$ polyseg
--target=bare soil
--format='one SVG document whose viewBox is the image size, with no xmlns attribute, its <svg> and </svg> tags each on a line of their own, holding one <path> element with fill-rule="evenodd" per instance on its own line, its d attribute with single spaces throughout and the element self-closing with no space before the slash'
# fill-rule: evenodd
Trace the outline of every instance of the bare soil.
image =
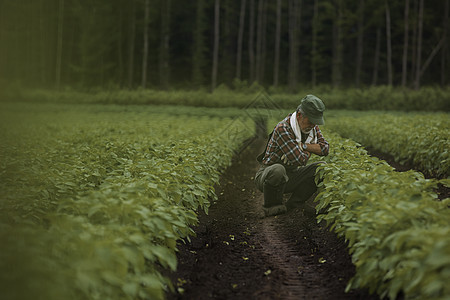
<svg viewBox="0 0 450 300">
<path fill-rule="evenodd" d="M 265 146 L 265 140 L 256 140 L 235 158 L 233 165 L 225 171 L 216 190 L 219 199 L 211 205 L 208 216 L 202 212 L 199 216 L 199 225 L 195 228 L 196 236 L 191 238 L 191 242 L 179 242 L 178 263 L 177 271 L 169 275 L 177 291 L 166 295 L 167 299 L 360 299 L 368 300 L 379 298 L 375 295 L 371 295 L 365 290 L 352 290 L 346 293 L 345 288 L 348 281 L 356 273 L 347 250 L 345 241 L 329 230 L 324 223 L 317 223 L 313 197 L 300 207 L 280 216 L 264 218 L 262 210 L 263 194 L 254 185 L 253 178 L 259 166 L 255 159 Z"/>
</svg>

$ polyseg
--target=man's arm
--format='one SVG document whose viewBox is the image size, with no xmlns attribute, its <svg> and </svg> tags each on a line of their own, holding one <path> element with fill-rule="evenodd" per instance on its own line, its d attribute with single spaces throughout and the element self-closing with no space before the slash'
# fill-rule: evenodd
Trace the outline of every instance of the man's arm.
<svg viewBox="0 0 450 300">
<path fill-rule="evenodd" d="M 318 126 L 316 126 L 317 140 L 317 144 L 306 144 L 306 151 L 313 153 L 320 156 L 327 156 L 329 152 L 329 145 L 328 143 L 323 136 Z"/>
<path fill-rule="evenodd" d="M 305 144 L 306 146 L 306 151 L 311 152 L 309 153 L 314 153 L 314 154 L 322 156 L 322 149 L 320 145 L 318 144 Z"/>
<path fill-rule="evenodd" d="M 278 126 L 274 132 L 276 136 L 278 144 L 281 150 L 288 162 L 294 165 L 298 165 L 302 166 L 306 165 L 306 163 L 311 155 L 309 151 L 304 151 L 296 141 L 295 136 L 292 132 L 289 132 L 285 126 Z"/>
</svg>

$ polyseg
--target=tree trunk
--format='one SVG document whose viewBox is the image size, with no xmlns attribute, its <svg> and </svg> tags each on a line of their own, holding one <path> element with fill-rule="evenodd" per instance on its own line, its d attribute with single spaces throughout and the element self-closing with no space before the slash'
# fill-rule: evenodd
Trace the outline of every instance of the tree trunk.
<svg viewBox="0 0 450 300">
<path fill-rule="evenodd" d="M 197 0 L 196 17 L 196 23 L 195 27 L 193 41 L 194 39 L 193 54 L 193 65 L 192 69 L 193 71 L 192 75 L 193 81 L 194 86 L 200 86 L 204 84 L 204 79 L 203 68 L 205 65 L 205 61 L 204 54 L 205 44 L 203 34 L 205 27 L 204 18 L 205 14 L 204 9 L 204 0 Z"/>
<path fill-rule="evenodd" d="M 148 30 L 149 16 L 150 4 L 149 0 L 145 0 L 144 5 L 145 5 L 144 10 L 144 25 L 143 44 L 144 42 L 143 51 L 142 72 L 142 88 L 144 89 L 146 88 L 147 78 L 147 70 L 148 50 Z"/>
<path fill-rule="evenodd" d="M 1 2 L 0 3 L 0 44 L 4 45 L 8 45 L 8 41 L 4 32 L 3 28 L 6 28 L 7 23 L 4 16 L 5 7 L 4 9 L 5 4 Z M 8 73 L 6 63 L 7 65 L 7 52 L 6 47 L 0 47 L 0 76 L 3 76 Z"/>
<path fill-rule="evenodd" d="M 66 32 L 67 39 L 68 41 L 68 45 L 70 45 L 67 50 L 68 63 L 72 65 L 73 65 L 77 64 L 73 61 L 75 61 L 74 54 L 75 53 L 77 49 L 73 45 L 77 44 L 76 43 L 76 35 L 77 33 L 75 29 L 75 26 L 70 26 Z M 73 72 L 68 72 L 65 78 L 66 81 L 67 79 L 67 82 L 74 82 L 73 79 L 74 75 Z M 47 57 L 47 61 L 49 61 L 48 55 Z"/>
<path fill-rule="evenodd" d="M 450 0 L 446 0 L 445 5 L 443 23 L 444 33 L 443 31 L 444 38 L 444 42 L 443 49 L 441 53 L 441 86 L 445 88 L 447 80 L 446 75 L 448 71 L 446 66 L 447 64 L 448 55 L 449 33 L 449 4 Z"/>
<path fill-rule="evenodd" d="M 311 76 L 312 86 L 315 87 L 317 83 L 318 63 L 319 56 L 317 46 L 317 38 L 319 22 L 318 17 L 318 4 L 319 0 L 314 0 L 314 10 L 312 26 L 312 43 L 311 64 Z"/>
<path fill-rule="evenodd" d="M 298 20 L 299 15 L 298 13 L 299 9 L 299 5 L 298 0 L 289 0 L 289 54 L 288 77 L 288 85 L 290 90 L 293 91 L 295 90 L 297 84 L 298 64 L 298 34 L 299 24 Z"/>
<path fill-rule="evenodd" d="M 419 14 L 418 27 L 417 48 L 417 52 L 416 73 L 416 77 L 414 83 L 414 89 L 418 90 L 420 88 L 421 66 L 422 41 L 423 25 L 423 16 L 424 4 L 424 0 L 420 0 L 419 7 Z"/>
<path fill-rule="evenodd" d="M 241 0 L 240 15 L 239 30 L 238 34 L 237 49 L 236 70 L 236 77 L 237 79 L 241 79 L 242 58 L 242 50 L 243 38 L 245 23 L 246 0 Z"/>
<path fill-rule="evenodd" d="M 407 79 L 407 73 L 408 53 L 408 48 L 409 28 L 409 0 L 405 0 L 404 21 L 404 43 L 403 47 L 402 68 L 402 87 L 406 87 Z"/>
<path fill-rule="evenodd" d="M 79 54 L 80 60 L 78 74 L 81 86 L 87 85 L 89 80 L 88 78 L 89 64 L 92 59 L 90 55 L 91 53 L 92 45 L 91 36 L 93 15 L 92 10 L 87 10 L 79 1 L 79 7 L 77 13 L 77 18 L 80 22 L 79 26 L 80 26 L 78 41 L 77 45 L 79 48 Z M 98 59 L 96 63 L 100 70 L 100 61 Z"/>
<path fill-rule="evenodd" d="M 117 52 L 118 58 L 117 56 L 118 65 L 118 69 L 117 80 L 121 87 L 122 86 L 124 79 L 124 64 L 122 46 L 123 48 L 123 22 L 123 11 L 120 6 L 119 9 L 118 7 L 119 11 L 118 30 L 117 47 Z"/>
<path fill-rule="evenodd" d="M 37 53 L 35 46 L 36 44 L 34 40 L 35 34 L 34 30 L 36 29 L 34 22 L 36 13 L 35 15 L 33 4 L 29 3 L 26 7 L 23 13 L 27 20 L 24 25 L 26 26 L 26 44 L 24 46 L 26 53 L 24 61 L 27 66 L 28 66 L 28 70 L 24 69 L 26 71 L 24 74 L 24 78 L 27 78 L 29 82 L 34 82 L 36 76 L 35 67 L 35 53 Z"/>
<path fill-rule="evenodd" d="M 40 62 L 39 66 L 40 72 L 40 79 L 42 84 L 46 84 L 47 82 L 47 76 L 46 69 L 47 65 L 46 56 L 46 50 L 47 32 L 45 29 L 45 21 L 44 14 L 45 10 L 44 6 L 44 2 L 45 1 L 41 0 L 39 6 L 39 38 L 40 46 L 39 44 L 40 52 Z M 0 59 L 0 65 L 1 63 L 1 57 Z M 1 15 L 0 18 L 1 20 Z M 1 24 L 0 27 L 1 29 Z M 1 42 L 1 37 L 0 40 Z"/>
<path fill-rule="evenodd" d="M 261 73 L 262 55 L 263 23 L 263 16 L 264 0 L 259 0 L 258 5 L 257 29 L 256 44 L 256 63 L 255 70 L 256 74 L 255 78 L 258 83 L 261 83 Z"/>
<path fill-rule="evenodd" d="M 334 19 L 333 24 L 333 47 L 332 70 L 332 83 L 334 87 L 340 86 L 342 82 L 343 51 L 342 30 L 342 20 L 343 16 L 342 9 L 343 4 L 342 0 L 335 0 L 334 3 L 335 9 L 337 13 Z"/>
<path fill-rule="evenodd" d="M 134 63 L 134 55 L 135 43 L 136 21 L 136 5 L 134 0 L 130 0 L 130 5 L 131 7 L 129 11 L 130 17 L 129 15 L 128 42 L 128 87 L 131 88 L 133 87 L 133 83 Z"/>
<path fill-rule="evenodd" d="M 423 74 L 430 64 L 432 60 L 442 47 L 444 44 L 445 40 L 445 36 L 443 36 L 439 42 L 433 49 L 429 56 L 421 68 L 419 76 L 419 78 L 421 78 Z"/>
<path fill-rule="evenodd" d="M 160 48 L 159 65 L 160 81 L 160 85 L 162 89 L 167 89 L 169 86 L 169 79 L 170 73 L 169 62 L 170 58 L 169 53 L 170 29 L 170 12 L 171 0 L 166 0 L 161 2 L 161 25 Z"/>
<path fill-rule="evenodd" d="M 4 2 L 0 2 L 0 44 L 5 45 L 9 45 L 9 40 L 4 32 L 3 28 L 6 28 L 7 23 L 5 15 L 5 8 L 6 4 Z M 0 47 L 0 76 L 5 76 L 8 72 L 8 54 L 7 48 L 11 48 L 9 47 Z"/>
<path fill-rule="evenodd" d="M 412 87 L 414 84 L 415 78 L 415 74 L 417 59 L 417 35 L 418 27 L 417 20 L 413 22 L 412 38 L 411 45 L 412 45 L 411 64 L 411 70 L 409 73 L 410 75 L 409 80 Z M 417 18 L 418 12 L 418 1 L 420 0 L 413 0 L 413 4 L 414 18 Z"/>
<path fill-rule="evenodd" d="M 356 66 L 356 70 L 355 75 L 356 73 L 355 83 L 356 87 L 360 87 L 361 78 L 361 74 L 363 55 L 363 47 L 364 25 L 364 4 L 365 6 L 364 0 L 360 0 L 359 2 L 358 17 L 358 23 L 357 44 L 357 49 Z"/>
<path fill-rule="evenodd" d="M 295 76 L 296 64 L 295 60 L 296 48 L 296 30 L 295 5 L 295 0 L 288 0 L 289 10 L 289 50 L 288 73 L 288 86 L 291 91 L 294 89 L 295 83 Z"/>
<path fill-rule="evenodd" d="M 267 10 L 268 2 L 264 1 L 263 9 L 262 28 L 262 34 L 261 49 L 260 70 L 260 77 L 259 81 L 263 84 L 264 84 L 265 72 L 266 53 L 267 51 L 266 47 L 267 41 L 267 29 L 266 31 L 267 23 Z"/>
<path fill-rule="evenodd" d="M 278 86 L 279 74 L 279 70 L 280 50 L 281 28 L 281 8 L 282 0 L 277 0 L 276 18 L 275 47 L 274 67 L 273 86 L 276 87 Z"/>
<path fill-rule="evenodd" d="M 255 79 L 255 66 L 254 45 L 254 31 L 255 25 L 254 21 L 255 15 L 255 0 L 250 0 L 250 18 L 249 23 L 250 21 L 249 32 L 249 43 L 248 41 L 249 49 L 249 68 L 250 72 L 249 76 L 250 82 L 251 84 Z"/>
<path fill-rule="evenodd" d="M 232 6 L 232 0 L 226 0 L 221 3 L 221 8 L 222 14 L 220 22 L 221 26 L 220 31 L 220 37 L 221 41 L 220 44 L 219 57 L 220 57 L 218 65 L 222 66 L 220 74 L 223 79 L 222 83 L 223 82 L 227 83 L 231 83 L 236 71 L 235 68 L 235 55 L 236 53 L 234 45 L 233 47 L 234 33 L 233 29 L 235 20 L 234 19 L 235 13 Z"/>
<path fill-rule="evenodd" d="M 55 77 L 56 88 L 59 89 L 60 87 L 61 79 L 62 57 L 63 34 L 64 16 L 64 0 L 59 0 L 58 26 L 57 51 L 56 49 L 56 68 L 55 73 L 56 79 Z"/>
<path fill-rule="evenodd" d="M 393 78 L 392 61 L 392 57 L 391 36 L 391 28 L 390 9 L 387 1 L 385 1 L 386 17 L 386 32 L 387 52 L 387 57 L 388 85 L 391 86 L 393 85 Z"/>
<path fill-rule="evenodd" d="M 377 29 L 376 38 L 376 42 L 374 60 L 373 69 L 372 82 L 372 86 L 376 86 L 378 78 L 379 62 L 380 51 L 381 31 L 380 26 L 378 26 Z"/>
<path fill-rule="evenodd" d="M 213 92 L 216 87 L 217 83 L 218 61 L 219 47 L 220 28 L 219 30 L 220 18 L 220 0 L 215 0 L 215 16 L 214 35 L 214 39 L 213 58 L 212 77 L 212 81 L 211 92 L 212 90 Z"/>
</svg>

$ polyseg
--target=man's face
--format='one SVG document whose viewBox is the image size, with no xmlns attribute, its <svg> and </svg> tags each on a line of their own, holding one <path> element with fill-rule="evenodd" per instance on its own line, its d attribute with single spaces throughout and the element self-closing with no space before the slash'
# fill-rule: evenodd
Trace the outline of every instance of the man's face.
<svg viewBox="0 0 450 300">
<path fill-rule="evenodd" d="M 300 128 L 303 133 L 309 133 L 309 132 L 315 125 L 309 121 L 308 117 L 303 115 L 304 114 L 299 114 L 298 121 Z"/>
</svg>

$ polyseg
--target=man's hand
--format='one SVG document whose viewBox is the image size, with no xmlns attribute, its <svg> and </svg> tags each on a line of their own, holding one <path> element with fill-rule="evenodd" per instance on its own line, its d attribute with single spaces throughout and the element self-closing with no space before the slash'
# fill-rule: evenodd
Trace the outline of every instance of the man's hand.
<svg viewBox="0 0 450 300">
<path fill-rule="evenodd" d="M 321 155 L 322 153 L 322 152 L 321 148 L 319 144 L 303 144 L 306 145 L 306 152 L 310 152 L 315 154 L 317 155 Z M 305 151 L 304 149 L 303 151 Z M 302 148 L 303 150 L 303 147 Z"/>
</svg>

